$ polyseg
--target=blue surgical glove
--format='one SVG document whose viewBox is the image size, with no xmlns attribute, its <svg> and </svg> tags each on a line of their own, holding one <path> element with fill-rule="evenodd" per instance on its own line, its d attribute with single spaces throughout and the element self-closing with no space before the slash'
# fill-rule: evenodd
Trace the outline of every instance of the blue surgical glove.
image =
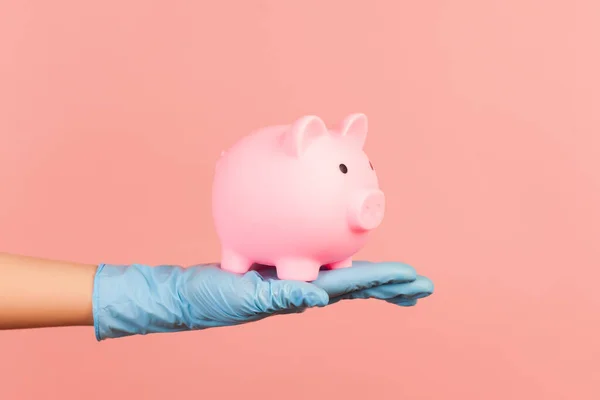
<svg viewBox="0 0 600 400">
<path fill-rule="evenodd" d="M 356 262 L 351 268 L 321 271 L 317 280 L 311 283 L 276 279 L 274 268 L 267 268 L 240 275 L 224 271 L 214 264 L 199 265 L 186 268 L 170 265 L 152 267 L 143 265 L 99 265 L 94 281 L 93 304 L 94 326 L 97 340 L 142 334 L 204 329 L 214 327 L 231 326 L 259 320 L 269 316 L 302 312 L 308 308 L 325 306 L 346 299 L 361 299 L 372 298 L 381 299 L 400 306 L 411 306 L 416 304 L 417 299 L 430 295 L 433 291 L 433 284 L 426 278 L 418 276 L 412 267 L 399 263 L 388 262 L 382 263 Z"/>
</svg>

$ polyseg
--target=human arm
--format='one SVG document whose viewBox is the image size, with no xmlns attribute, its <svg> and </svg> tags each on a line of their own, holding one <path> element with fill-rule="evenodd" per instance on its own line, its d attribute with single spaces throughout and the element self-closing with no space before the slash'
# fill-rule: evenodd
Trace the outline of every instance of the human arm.
<svg viewBox="0 0 600 400">
<path fill-rule="evenodd" d="M 96 338 L 100 340 L 141 334 L 195 330 L 246 323 L 281 314 L 300 313 L 308 308 L 325 306 L 345 299 L 362 298 L 377 298 L 402 306 L 413 306 L 418 299 L 432 294 L 433 284 L 426 278 L 417 276 L 412 267 L 399 263 L 381 263 L 355 262 L 352 268 L 321 272 L 318 279 L 311 283 L 276 279 L 273 269 L 268 268 L 239 275 L 224 271 L 214 264 L 199 265 L 185 268 L 179 266 L 109 265 L 92 266 L 3 255 L 0 270 L 0 318 L 0 329 L 84 325 L 94 325 Z"/>
<path fill-rule="evenodd" d="M 45 327 L 74 326 L 93 326 L 92 303 L 93 282 L 97 266 L 60 261 L 48 260 L 0 253 L 0 329 L 40 328 Z"/>
</svg>

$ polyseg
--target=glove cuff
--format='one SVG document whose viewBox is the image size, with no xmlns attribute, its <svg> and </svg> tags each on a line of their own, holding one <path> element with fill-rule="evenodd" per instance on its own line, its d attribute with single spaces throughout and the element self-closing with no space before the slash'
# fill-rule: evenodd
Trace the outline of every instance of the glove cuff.
<svg viewBox="0 0 600 400">
<path fill-rule="evenodd" d="M 92 300 L 95 336 L 98 341 L 105 339 L 152 333 L 180 331 L 186 329 L 181 305 L 177 294 L 178 278 L 182 271 L 181 267 L 171 266 L 153 267 L 135 264 L 131 265 L 120 265 L 100 264 L 95 274 Z"/>
</svg>

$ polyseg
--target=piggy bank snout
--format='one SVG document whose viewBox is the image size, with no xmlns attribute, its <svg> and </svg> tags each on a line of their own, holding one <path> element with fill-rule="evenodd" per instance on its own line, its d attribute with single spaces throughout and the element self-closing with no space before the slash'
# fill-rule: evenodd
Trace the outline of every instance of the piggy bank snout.
<svg viewBox="0 0 600 400">
<path fill-rule="evenodd" d="M 377 228 L 381 223 L 383 219 L 385 211 L 385 197 L 383 191 L 376 189 L 371 189 L 367 190 L 363 190 L 355 195 L 351 202 L 349 213 L 349 224 L 353 230 L 362 231 L 368 231 Z"/>
</svg>

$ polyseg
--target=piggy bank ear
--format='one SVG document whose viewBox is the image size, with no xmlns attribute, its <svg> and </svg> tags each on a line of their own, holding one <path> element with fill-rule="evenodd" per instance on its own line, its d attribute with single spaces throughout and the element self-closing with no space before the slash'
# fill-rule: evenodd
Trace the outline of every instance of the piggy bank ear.
<svg viewBox="0 0 600 400">
<path fill-rule="evenodd" d="M 302 155 L 315 139 L 328 134 L 327 128 L 324 122 L 319 117 L 310 115 L 302 117 L 293 123 L 289 131 L 284 136 L 283 144 L 286 151 L 292 156 L 299 157 Z"/>
<path fill-rule="evenodd" d="M 365 144 L 368 130 L 368 121 L 366 115 L 360 113 L 356 113 L 348 116 L 343 120 L 340 133 L 341 135 L 353 140 L 360 148 L 363 148 Z"/>
</svg>

